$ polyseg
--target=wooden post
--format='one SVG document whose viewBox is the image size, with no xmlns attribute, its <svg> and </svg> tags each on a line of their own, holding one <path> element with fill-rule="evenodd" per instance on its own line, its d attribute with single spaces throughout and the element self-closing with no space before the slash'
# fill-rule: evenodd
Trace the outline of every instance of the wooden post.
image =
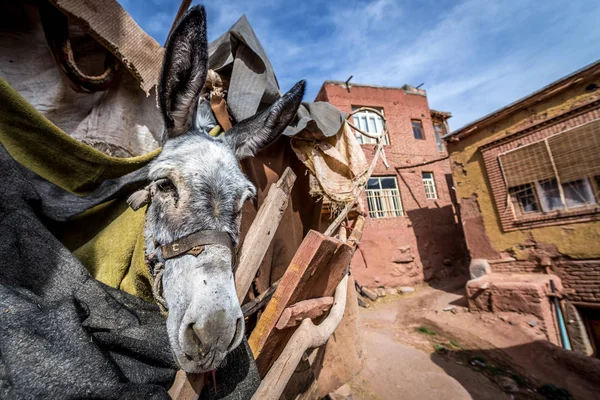
<svg viewBox="0 0 600 400">
<path fill-rule="evenodd" d="M 304 319 L 297 330 L 294 333 L 281 354 L 269 371 L 253 396 L 251 400 L 275 400 L 279 399 L 282 393 L 306 350 L 324 345 L 337 328 L 344 314 L 348 282 L 348 275 L 346 275 L 338 285 L 335 291 L 334 303 L 327 318 L 316 327 L 310 319 Z"/>
<path fill-rule="evenodd" d="M 333 297 L 321 297 L 321 298 L 306 300 L 299 302 L 287 308 L 282 312 L 281 316 L 275 327 L 279 330 L 296 326 L 300 324 L 306 318 L 313 320 L 315 320 L 327 312 L 333 304 Z"/>
<path fill-rule="evenodd" d="M 191 400 L 198 399 L 204 385 L 204 374 L 189 374 L 182 370 L 178 370 L 175 380 L 168 393 L 172 400 Z"/>
<path fill-rule="evenodd" d="M 293 187 L 296 177 L 293 171 L 288 166 L 276 184 L 272 185 L 264 202 L 260 208 L 245 238 L 240 251 L 240 259 L 235 274 L 236 291 L 240 302 L 242 302 L 247 293 L 265 255 L 282 218 L 283 214 L 287 208 L 289 200 L 289 196 Z"/>
</svg>

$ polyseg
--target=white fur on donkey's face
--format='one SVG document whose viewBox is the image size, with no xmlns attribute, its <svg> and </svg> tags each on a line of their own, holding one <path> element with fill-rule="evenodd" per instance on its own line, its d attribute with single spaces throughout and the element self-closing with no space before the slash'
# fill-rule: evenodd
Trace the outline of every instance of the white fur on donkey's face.
<svg viewBox="0 0 600 400">
<path fill-rule="evenodd" d="M 147 211 L 146 236 L 147 250 L 152 249 L 162 262 L 161 249 L 154 249 L 154 243 L 166 244 L 199 230 L 213 229 L 228 232 L 237 243 L 242 205 L 255 195 L 255 189 L 241 171 L 232 149 L 225 143 L 207 136 L 191 134 L 172 139 L 167 142 L 158 158 L 151 164 L 149 175 L 151 181 L 158 182 L 153 191 L 153 197 Z M 208 244 L 199 256 L 185 255 L 166 260 L 163 276 L 163 289 L 168 308 L 167 329 L 172 349 L 181 367 L 188 372 L 203 372 L 216 368 L 223 360 L 228 352 L 239 345 L 243 336 L 243 317 L 235 290 L 231 252 L 226 246 Z"/>
</svg>

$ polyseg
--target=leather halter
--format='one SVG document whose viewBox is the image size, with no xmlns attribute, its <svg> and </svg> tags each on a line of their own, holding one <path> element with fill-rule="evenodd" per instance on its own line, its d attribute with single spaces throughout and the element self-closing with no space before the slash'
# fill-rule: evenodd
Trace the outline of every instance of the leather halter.
<svg viewBox="0 0 600 400">
<path fill-rule="evenodd" d="M 210 245 L 219 244 L 228 248 L 233 255 L 235 252 L 233 242 L 230 235 L 226 232 L 215 230 L 201 230 L 169 243 L 161 246 L 162 257 L 166 260 L 188 253 L 196 256 L 201 253 L 205 245 Z"/>
<path fill-rule="evenodd" d="M 234 245 L 230 235 L 226 232 L 215 230 L 200 230 L 162 246 L 160 246 L 163 261 L 186 254 L 190 254 L 196 256 L 203 252 L 205 245 L 221 244 L 230 250 L 232 259 L 232 265 L 235 269 L 236 259 L 236 253 Z M 149 272 L 154 279 L 152 283 L 152 293 L 159 307 L 164 314 L 168 314 L 168 307 L 165 299 L 163 295 L 162 278 L 164 270 L 164 262 L 160 262 L 154 251 L 145 255 L 145 261 L 149 268 Z M 155 244 L 155 249 L 158 247 L 155 239 L 152 238 Z"/>
</svg>

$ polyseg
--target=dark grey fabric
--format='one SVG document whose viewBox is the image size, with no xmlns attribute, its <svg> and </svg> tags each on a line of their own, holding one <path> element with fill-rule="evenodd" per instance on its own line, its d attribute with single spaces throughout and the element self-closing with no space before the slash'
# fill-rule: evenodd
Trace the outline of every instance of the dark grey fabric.
<svg viewBox="0 0 600 400">
<path fill-rule="evenodd" d="M 0 144 L 0 179 L 2 186 L 0 193 L 0 397 L 20 399 L 59 398 L 63 399 L 78 398 L 126 399 L 135 398 L 169 399 L 167 391 L 176 371 L 166 333 L 165 320 L 156 306 L 104 285 L 92 278 L 83 266 L 44 226 L 43 199 L 24 173 L 25 169 L 13 160 Z"/>
<path fill-rule="evenodd" d="M 54 219 L 63 219 L 87 205 L 96 204 L 119 193 L 144 177 L 143 173 L 130 175 L 121 180 L 105 183 L 88 198 L 81 198 L 64 191 L 41 178 L 14 161 L 0 143 L 0 259 L 0 399 L 169 399 L 167 390 L 172 383 L 177 368 L 172 355 L 166 332 L 165 320 L 156 306 L 94 280 L 85 268 L 51 233 L 45 224 Z M 227 357 L 227 365 L 218 372 L 221 376 L 221 397 L 209 396 L 209 398 L 249 399 L 259 385 L 258 373 L 246 343 Z"/>
<path fill-rule="evenodd" d="M 270 62 L 264 50 L 244 14 L 227 32 L 209 44 L 209 68 L 218 72 L 230 80 L 227 98 L 227 104 L 234 118 L 238 121 L 248 118 L 272 104 L 282 96 L 277 79 Z M 308 135 L 312 138 L 330 137 L 338 133 L 345 117 L 343 113 L 329 103 L 323 102 L 310 103 L 306 102 L 299 109 L 296 120 L 286 128 L 283 135 L 292 136 L 299 134 Z"/>
</svg>

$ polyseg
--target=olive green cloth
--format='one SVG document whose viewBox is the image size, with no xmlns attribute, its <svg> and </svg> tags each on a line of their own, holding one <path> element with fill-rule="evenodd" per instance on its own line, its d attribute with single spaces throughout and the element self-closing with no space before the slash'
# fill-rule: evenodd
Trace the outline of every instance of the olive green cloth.
<svg viewBox="0 0 600 400">
<path fill-rule="evenodd" d="M 0 77 L 0 141 L 15 160 L 49 181 L 71 192 L 82 195 L 92 190 L 104 180 L 121 176 L 142 167 L 159 154 L 160 149 L 141 156 L 129 158 L 117 158 L 108 156 L 101 152 L 72 138 L 57 127 L 29 104 L 26 100 Z M 152 302 L 151 278 L 144 260 L 144 241 L 143 232 L 145 212 L 144 208 L 135 212 L 127 207 L 124 199 L 117 199 L 92 208 L 61 226 L 61 240 L 86 267 L 95 278 L 106 284 Z"/>
</svg>

